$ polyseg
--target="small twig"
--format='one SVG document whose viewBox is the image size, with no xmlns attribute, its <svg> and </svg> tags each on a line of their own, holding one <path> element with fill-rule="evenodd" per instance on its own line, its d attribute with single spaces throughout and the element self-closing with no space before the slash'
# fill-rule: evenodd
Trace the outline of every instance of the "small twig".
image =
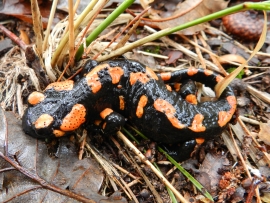
<svg viewBox="0 0 270 203">
<path fill-rule="evenodd" d="M 251 79 L 254 78 L 259 77 L 257 76 L 263 75 L 267 73 L 266 71 L 256 74 L 254 74 L 248 77 L 242 79 L 242 81 L 246 81 Z"/>
<path fill-rule="evenodd" d="M 18 198 L 18 197 L 28 193 L 32 191 L 38 190 L 39 189 L 43 187 L 41 186 L 34 186 L 34 187 L 24 190 L 21 192 L 13 196 L 12 196 L 8 199 L 7 199 L 1 203 L 8 203 L 12 201 L 13 199 Z"/>
<path fill-rule="evenodd" d="M 131 187 L 137 184 L 138 183 L 142 183 L 137 179 L 136 179 L 132 181 L 127 184 L 129 188 L 130 187 Z"/>
<path fill-rule="evenodd" d="M 198 60 L 198 56 L 197 54 L 193 52 L 181 45 L 175 42 L 168 37 L 164 37 L 160 39 L 162 40 L 164 44 L 169 45 L 184 53 L 195 60 L 196 61 Z M 219 71 L 218 67 L 214 64 L 211 62 L 207 60 L 203 59 L 208 67 L 212 70 L 217 71 Z M 148 28 L 147 27 L 148 31 L 155 32 L 157 32 L 153 29 Z M 207 52 L 208 52 L 207 50 L 202 47 L 199 49 L 202 49 Z M 181 35 L 180 36 L 184 38 L 186 37 L 182 35 Z"/>
<path fill-rule="evenodd" d="M 0 169 L 0 173 L 2 173 L 6 171 L 15 170 L 17 170 L 13 167 L 10 167 L 6 168 Z"/>
<path fill-rule="evenodd" d="M 134 1 L 135 0 L 126 0 L 122 2 L 123 3 L 118 7 L 104 20 L 99 25 L 96 29 L 92 31 L 90 35 L 87 37 L 86 42 L 86 46 L 90 45 L 90 43 L 94 41 L 100 33 L 112 23 L 120 14 L 124 12 L 125 9 L 131 5 Z M 78 50 L 75 57 L 77 62 L 80 59 L 83 54 L 84 49 L 83 45 L 81 45 Z"/>
<path fill-rule="evenodd" d="M 141 51 L 137 51 L 137 53 L 140 53 L 147 56 L 151 56 L 162 59 L 169 59 L 169 57 L 167 56 L 162 55 L 158 54 L 151 53 L 149 52 Z"/>
<path fill-rule="evenodd" d="M 76 20 L 74 24 L 74 29 L 77 30 L 81 24 L 83 20 L 87 19 L 88 15 L 99 2 L 98 0 L 92 0 L 87 6 L 84 10 L 79 16 Z M 51 65 L 53 68 L 56 64 L 64 48 L 68 42 L 68 33 L 65 33 L 57 47 L 52 57 L 51 61 Z"/>
<path fill-rule="evenodd" d="M 52 3 L 52 5 L 49 18 L 46 30 L 44 39 L 42 47 L 43 53 L 46 49 L 48 44 L 48 40 L 50 33 L 51 28 L 53 21 L 57 5 L 58 1 L 59 0 L 54 0 Z"/>
<path fill-rule="evenodd" d="M 42 15 L 41 17 L 40 11 L 37 0 L 31 0 L 31 7 L 33 23 L 33 28 L 36 38 L 36 42 L 35 42 L 37 49 L 39 55 L 42 56 L 42 52 L 43 36 Z"/>
<path fill-rule="evenodd" d="M 72 56 L 71 54 L 68 62 L 68 63 L 65 67 L 58 79 L 57 81 L 60 81 L 63 76 L 67 70 L 69 66 L 73 63 L 74 63 L 74 61 L 75 55 L 79 48 L 80 48 L 80 44 L 81 44 L 89 28 L 93 22 L 94 20 L 100 12 L 101 10 L 107 2 L 108 1 L 103 1 L 100 5 L 99 4 L 96 12 L 88 23 L 87 27 L 84 30 L 84 32 L 80 39 L 80 41 L 79 41 L 77 46 L 75 47 L 75 51 L 74 49 Z M 79 69 L 80 71 L 83 69 Z"/>
<path fill-rule="evenodd" d="M 79 139 L 80 144 L 80 148 L 78 158 L 79 156 L 79 160 L 82 160 L 83 152 L 84 154 L 84 149 L 86 141 L 87 135 L 87 131 L 85 130 L 83 130 L 83 134 L 80 140 Z"/>
<path fill-rule="evenodd" d="M 270 104 L 270 98 L 269 94 L 266 93 L 256 89 L 256 88 L 253 87 L 249 85 L 247 85 L 247 89 L 250 94 L 257 98 L 258 98 L 267 103 Z"/>
<path fill-rule="evenodd" d="M 239 116 L 240 119 L 245 122 L 255 125 L 260 125 L 260 122 L 256 120 L 242 116 Z"/>
<path fill-rule="evenodd" d="M 142 18 L 143 21 L 152 22 L 163 22 L 172 20 L 180 17 L 186 14 L 195 8 L 200 4 L 203 3 L 203 0 L 199 0 L 201 1 L 196 2 L 196 5 L 195 3 L 187 9 L 185 9 L 182 11 L 173 16 L 172 16 L 165 18 L 161 18 L 160 16 L 156 15 L 155 16 L 155 17 L 159 17 L 161 19 L 156 19 Z"/>
<path fill-rule="evenodd" d="M 20 84 L 17 84 L 16 91 L 17 106 L 19 115 L 22 117 L 24 112 L 23 107 L 22 95 L 21 91 L 22 93 L 22 88 Z"/>
<path fill-rule="evenodd" d="M 75 47 L 74 43 L 75 39 L 74 34 L 74 17 L 73 4 L 73 0 L 68 0 L 69 16 L 68 20 L 69 24 L 69 54 L 70 66 L 73 67 L 74 63 L 74 58 L 75 52 L 74 47 Z"/>
<path fill-rule="evenodd" d="M 195 45 L 195 50 L 197 54 L 203 69 L 206 69 L 206 65 L 200 49 L 196 46 Z M 198 44 L 198 41 L 196 35 L 193 35 L 194 43 L 197 44 Z"/>
<path fill-rule="evenodd" d="M 248 130 L 246 126 L 240 118 L 237 119 L 242 128 L 247 135 L 248 136 L 250 137 L 255 144 L 258 149 L 259 147 L 259 149 L 263 147 L 257 142 L 257 141 L 251 134 L 249 130 Z M 270 155 L 266 152 L 262 151 L 262 152 L 264 155 L 268 164 L 270 165 Z"/>
<path fill-rule="evenodd" d="M 252 180 L 251 174 L 250 174 L 247 166 L 243 157 L 237 144 L 234 138 L 231 128 L 229 128 L 229 130 L 230 134 L 229 132 L 232 142 L 233 140 L 234 148 L 236 149 L 238 156 L 241 161 L 243 166 L 244 166 L 246 172 L 250 180 Z"/>
<path fill-rule="evenodd" d="M 101 11 L 104 6 L 105 6 L 108 1 L 106 0 L 107 1 L 103 1 L 103 3 L 99 5 L 98 9 L 97 10 L 91 19 L 88 23 L 78 43 L 77 42 L 76 51 L 77 52 L 81 45 L 86 34 L 88 30 L 92 24 L 93 22 Z"/>
<path fill-rule="evenodd" d="M 136 155 L 140 157 L 140 158 L 146 165 L 150 167 L 153 172 L 157 175 L 164 184 L 170 188 L 175 195 L 181 202 L 188 203 L 184 197 L 177 191 L 163 175 L 154 167 L 150 161 L 146 159 L 146 158 L 131 142 L 120 132 L 117 133 L 117 134 L 120 139 L 123 140 L 126 145 L 132 149 Z"/>
<path fill-rule="evenodd" d="M 246 173 L 247 174 L 250 181 L 253 181 L 253 179 L 249 171 L 248 166 L 244 158 L 241 153 L 239 148 L 234 138 L 231 127 L 229 129 L 229 138 L 228 136 L 229 140 L 228 140 L 231 144 L 232 142 L 233 148 L 232 146 L 228 146 L 228 149 L 230 149 L 231 154 L 233 149 L 234 152 L 233 156 L 237 156 L 240 160 L 242 164 L 242 166 L 243 166 Z M 256 192 L 257 200 L 259 200 L 260 199 L 259 192 L 258 188 L 257 187 Z M 223 135 L 223 138 L 225 138 L 224 136 L 226 135 Z M 238 120 L 240 120 L 239 118 Z"/>
<path fill-rule="evenodd" d="M 121 48 L 111 52 L 111 53 L 98 58 L 99 61 L 103 61 L 113 57 L 121 55 L 131 50 L 148 42 L 153 41 L 160 38 L 178 31 L 209 21 L 215 19 L 237 12 L 253 9 L 262 10 L 269 10 L 270 8 L 270 4 L 269 2 L 259 3 L 255 3 L 247 2 L 249 3 L 245 3 L 228 8 L 220 11 L 197 19 L 180 25 L 172 28 L 167 28 L 162 30 L 158 32 L 143 38 L 132 43 L 128 44 Z"/>
<path fill-rule="evenodd" d="M 128 29 L 128 27 L 129 27 L 141 18 L 150 8 L 149 6 L 148 8 L 147 8 L 140 13 L 139 15 L 135 16 L 133 20 L 128 23 L 128 24 L 121 32 L 114 36 L 114 37 L 106 47 L 93 57 L 94 60 L 97 59 L 100 54 L 106 49 L 111 46 L 112 43 L 115 42 L 116 39 L 124 33 L 124 31 Z"/>
<path fill-rule="evenodd" d="M 126 189 L 123 185 L 127 185 L 126 184 L 119 174 L 116 169 L 111 166 L 107 160 L 96 152 L 90 145 L 86 143 L 85 145 L 87 149 L 95 158 L 102 167 L 107 174 L 110 178 L 111 179 L 109 179 L 113 187 L 115 183 L 112 181 L 114 181 L 120 186 L 127 196 L 131 199 L 131 196 L 136 202 L 136 197 L 128 186 Z M 114 190 L 117 191 L 116 184 Z M 78 137 L 80 136 L 78 135 L 77 135 Z"/>
<path fill-rule="evenodd" d="M 48 182 L 41 178 L 35 173 L 27 169 L 20 166 L 20 165 L 10 158 L 6 156 L 5 157 L 1 151 L 0 153 L 0 157 L 7 161 L 10 164 L 19 171 L 23 174 L 35 181 L 42 186 L 42 187 L 58 193 L 66 196 L 77 200 L 82 202 L 89 203 L 93 203 L 96 201 L 91 200 L 80 195 L 79 195 L 67 190 L 64 190 L 48 183 Z"/>
<path fill-rule="evenodd" d="M 0 30 L 6 35 L 14 42 L 18 45 L 25 51 L 27 46 L 22 40 L 13 33 L 7 29 L 1 24 L 0 25 Z"/>
<path fill-rule="evenodd" d="M 137 170 L 137 171 L 141 177 L 142 177 L 146 184 L 149 188 L 151 192 L 152 192 L 154 197 L 155 197 L 155 201 L 158 203 L 162 203 L 163 202 L 159 194 L 154 187 L 149 179 L 143 172 L 139 166 L 134 159 L 134 157 L 130 155 L 130 157 L 129 155 L 131 161 Z"/>
<path fill-rule="evenodd" d="M 132 174 L 128 171 L 116 164 L 112 162 L 110 163 L 116 168 L 123 173 L 127 175 L 135 180 L 137 180 L 141 183 L 138 179 L 140 179 L 140 177 L 137 177 Z"/>
<path fill-rule="evenodd" d="M 118 31 L 119 30 L 119 26 L 117 26 L 117 27 L 113 29 L 106 34 L 103 35 L 98 38 L 92 43 L 87 47 L 84 55 L 87 56 L 89 54 L 96 42 L 100 42 L 104 39 L 108 38 L 110 36 L 114 33 Z M 107 48 L 103 49 L 100 51 L 99 51 L 98 55 L 100 52 L 100 54 Z M 93 59 L 94 60 L 95 60 L 95 56 L 91 58 Z M 108 47 L 108 44 L 110 43 L 108 43 L 106 47 Z"/>
<path fill-rule="evenodd" d="M 218 56 L 212 52 L 211 48 L 206 42 L 203 36 L 201 35 L 199 35 L 199 38 L 204 47 L 207 51 L 207 52 L 211 58 L 214 64 L 216 64 L 221 72 L 222 72 L 223 75 L 227 75 L 227 73 L 224 69 L 220 63 L 217 58 L 218 58 Z"/>
<path fill-rule="evenodd" d="M 124 151 L 121 146 L 113 136 L 110 136 L 110 138 L 113 142 L 120 152 L 122 152 L 122 155 L 126 162 L 129 163 L 129 161 L 127 157 L 128 157 L 126 153 Z"/>
</svg>

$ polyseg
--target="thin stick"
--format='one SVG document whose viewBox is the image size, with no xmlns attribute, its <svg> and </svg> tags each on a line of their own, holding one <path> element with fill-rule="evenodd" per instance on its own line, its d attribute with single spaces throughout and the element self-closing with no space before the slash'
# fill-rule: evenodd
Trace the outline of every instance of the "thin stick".
<svg viewBox="0 0 270 203">
<path fill-rule="evenodd" d="M 74 64 L 74 60 L 73 60 L 75 53 L 74 46 L 75 48 L 74 41 L 75 41 L 74 38 L 75 38 L 74 35 L 74 19 L 73 4 L 73 0 L 68 0 L 69 10 L 69 17 L 68 22 L 69 20 L 69 55 L 70 65 L 72 68 Z"/>
<path fill-rule="evenodd" d="M 121 132 L 117 132 L 118 137 L 122 140 L 123 140 L 126 145 L 133 150 L 136 154 L 147 166 L 151 168 L 151 169 L 160 179 L 166 186 L 170 188 L 175 195 L 180 201 L 184 203 L 188 203 L 188 201 L 175 189 L 165 177 L 161 174 L 143 154 L 127 139 Z"/>
<path fill-rule="evenodd" d="M 231 7 L 221 11 L 211 14 L 195 20 L 180 25 L 175 27 L 171 28 L 164 29 L 158 32 L 143 38 L 127 45 L 121 48 L 111 52 L 110 54 L 102 56 L 97 59 L 99 61 L 103 61 L 113 57 L 121 55 L 131 50 L 148 42 L 153 41 L 160 38 L 173 33 L 193 26 L 210 21 L 211 20 L 223 17 L 223 16 L 238 12 L 252 9 L 263 10 L 269 10 L 270 8 L 270 2 L 259 3 L 255 3 L 247 2 L 249 3 L 245 3 Z"/>
</svg>

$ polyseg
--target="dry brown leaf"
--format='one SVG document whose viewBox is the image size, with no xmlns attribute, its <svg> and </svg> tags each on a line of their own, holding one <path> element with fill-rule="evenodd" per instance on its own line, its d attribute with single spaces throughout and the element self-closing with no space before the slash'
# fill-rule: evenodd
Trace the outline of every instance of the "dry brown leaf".
<svg viewBox="0 0 270 203">
<path fill-rule="evenodd" d="M 177 26 L 191 21 L 207 15 L 221 10 L 226 8 L 229 2 L 230 1 L 220 0 L 187 0 L 182 3 L 180 3 L 177 5 L 175 10 L 171 17 L 169 17 L 173 19 L 169 20 L 160 22 L 155 22 L 155 26 L 156 25 L 161 29 L 169 28 Z M 204 24 L 201 24 L 184 30 L 178 33 L 180 33 L 186 35 L 191 35 L 195 33 L 204 29 Z M 159 19 L 165 20 L 158 16 L 155 12 L 154 15 L 154 19 L 161 20 Z M 162 12 L 161 15 L 162 17 Z"/>
<path fill-rule="evenodd" d="M 168 55 L 169 59 L 167 60 L 166 61 L 167 64 L 175 64 L 178 59 L 183 57 L 183 53 L 177 50 L 171 50 L 173 51 L 169 51 Z"/>
<path fill-rule="evenodd" d="M 232 62 L 236 62 L 240 64 L 246 63 L 246 61 L 242 56 L 233 54 L 228 54 L 226 55 L 220 56 L 218 59 L 220 63 L 224 64 L 225 63 Z"/>
<path fill-rule="evenodd" d="M 247 64 L 250 59 L 256 55 L 256 54 L 261 48 L 264 44 L 266 38 L 267 28 L 267 16 L 265 11 L 263 11 L 264 15 L 264 24 L 262 33 L 258 42 L 256 46 L 252 52 L 250 56 L 247 60 L 246 63 L 242 64 L 236 69 L 224 78 L 221 82 L 216 85 L 215 90 L 217 97 L 219 97 L 223 91 L 230 83 L 240 72 Z"/>
<path fill-rule="evenodd" d="M 270 202 L 270 193 L 265 193 L 261 198 L 262 201 L 266 202 Z"/>
<path fill-rule="evenodd" d="M 0 183 L 1 187 L 0 198 L 0 202 L 80 202 L 76 200 L 91 202 L 119 202 L 100 195 L 99 196 L 98 192 L 103 182 L 104 175 L 97 162 L 91 158 L 86 158 L 79 160 L 77 156 L 77 148 L 75 144 L 71 142 L 68 138 L 60 139 L 58 149 L 57 147 L 56 157 L 50 157 L 46 143 L 42 141 L 34 139 L 27 135 L 23 132 L 20 120 L 16 119 L 14 113 L 10 112 L 4 112 L 0 107 L 0 167 L 1 171 L 0 176 Z M 11 167 L 11 162 L 14 167 Z"/>
<path fill-rule="evenodd" d="M 216 188 L 219 182 L 221 175 L 219 175 L 218 170 L 223 168 L 225 165 L 229 165 L 229 162 L 226 156 L 215 155 L 208 152 L 205 158 L 205 159 L 200 167 L 200 172 L 201 174 L 204 173 L 204 178 L 203 179 L 199 179 L 199 182 L 203 184 L 206 188 L 206 185 L 209 185 L 210 189 L 207 190 L 211 192 L 217 191 L 216 190 Z M 211 180 L 208 182 L 207 183 L 208 180 L 207 179 Z M 199 177 L 196 177 L 197 181 L 198 180 L 197 178 Z M 208 178 L 206 177 L 205 176 L 208 176 Z"/>
<path fill-rule="evenodd" d="M 260 133 L 259 131 L 258 135 L 260 139 L 261 140 L 266 144 L 270 146 L 270 130 L 269 132 L 270 125 L 270 121 L 266 122 L 268 123 L 260 123 Z"/>
<path fill-rule="evenodd" d="M 3 14 L 13 16 L 22 20 L 26 22 L 32 23 L 33 21 L 31 13 L 31 1 L 25 0 L 6 0 L 7 1 L 4 1 L 2 7 L 1 5 L 1 9 L 0 13 Z M 50 1 L 39 1 L 39 7 L 41 8 L 41 12 L 43 27 L 47 27 L 48 15 L 49 17 L 52 2 Z M 59 12 L 57 12 L 54 19 L 54 23 L 57 23 L 60 19 L 64 18 L 63 14 L 62 14 Z"/>
</svg>

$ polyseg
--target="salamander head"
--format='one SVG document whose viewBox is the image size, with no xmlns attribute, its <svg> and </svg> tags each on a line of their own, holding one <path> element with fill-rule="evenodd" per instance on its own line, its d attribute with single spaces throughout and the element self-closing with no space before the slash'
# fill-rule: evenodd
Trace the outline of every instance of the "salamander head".
<svg viewBox="0 0 270 203">
<path fill-rule="evenodd" d="M 25 111 L 22 121 L 23 130 L 29 135 L 36 138 L 43 139 L 55 137 L 59 137 L 63 136 L 69 132 L 73 131 L 80 127 L 80 125 L 84 123 L 86 119 L 86 109 L 83 104 L 73 103 L 72 101 L 64 99 L 64 97 L 61 99 L 56 99 L 53 97 L 48 96 L 48 94 L 44 95 L 44 98 L 36 93 L 32 93 L 28 98 L 29 107 Z M 36 99 L 32 94 L 34 94 L 38 96 L 43 99 Z"/>
<path fill-rule="evenodd" d="M 22 119 L 22 126 L 25 133 L 35 138 L 42 139 L 50 138 L 54 137 L 52 128 L 54 121 L 53 117 L 48 114 L 42 114 L 39 116 L 38 116 L 35 108 L 33 107 L 28 107 L 25 111 L 25 112 Z"/>
</svg>

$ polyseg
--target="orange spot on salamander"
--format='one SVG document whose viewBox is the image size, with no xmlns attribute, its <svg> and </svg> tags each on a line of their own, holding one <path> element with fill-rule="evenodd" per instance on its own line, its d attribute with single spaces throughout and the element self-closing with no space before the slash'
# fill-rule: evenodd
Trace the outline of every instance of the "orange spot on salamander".
<svg viewBox="0 0 270 203">
<path fill-rule="evenodd" d="M 109 73 L 112 79 L 112 84 L 115 84 L 119 82 L 121 77 L 124 73 L 124 70 L 120 67 L 112 67 L 114 68 L 109 68 Z"/>
<path fill-rule="evenodd" d="M 190 103 L 196 105 L 197 105 L 198 101 L 197 103 L 197 99 L 195 95 L 194 94 L 190 94 L 186 96 L 185 100 Z"/>
<path fill-rule="evenodd" d="M 179 91 L 181 87 L 181 83 L 174 83 L 174 85 L 175 91 Z"/>
<path fill-rule="evenodd" d="M 124 110 L 125 109 L 125 105 L 124 96 L 121 96 L 120 94 L 119 99 L 119 108 L 120 110 Z"/>
<path fill-rule="evenodd" d="M 105 121 L 102 126 L 102 129 L 105 129 L 107 124 Z"/>
<path fill-rule="evenodd" d="M 35 105 L 41 102 L 45 99 L 45 95 L 43 93 L 39 92 L 35 92 L 37 91 L 33 92 L 29 95 L 28 99 L 28 103 L 32 105 Z"/>
<path fill-rule="evenodd" d="M 204 73 L 206 76 L 209 76 L 213 74 L 213 71 L 206 69 L 205 68 Z"/>
<path fill-rule="evenodd" d="M 100 114 L 101 118 L 104 119 L 110 114 L 114 111 L 113 110 L 109 108 L 107 108 L 103 110 Z"/>
<path fill-rule="evenodd" d="M 68 91 L 73 89 L 74 83 L 75 82 L 71 80 L 67 80 L 65 81 L 59 82 L 55 82 L 48 85 L 45 90 L 47 90 L 53 88 L 55 88 L 53 89 L 57 91 L 61 91 L 65 90 Z"/>
<path fill-rule="evenodd" d="M 164 113 L 173 126 L 179 129 L 182 129 L 186 127 L 186 125 L 182 124 L 174 115 L 176 112 L 175 108 L 168 102 L 162 99 L 157 99 L 154 103 L 154 108 L 158 111 Z"/>
<path fill-rule="evenodd" d="M 84 123 L 86 119 L 85 120 L 86 114 L 86 108 L 81 104 L 75 104 L 72 108 L 69 114 L 67 114 L 64 118 L 60 127 L 61 130 L 64 131 L 72 131 L 80 127 L 80 125 Z"/>
<path fill-rule="evenodd" d="M 93 93 L 94 93 L 98 92 L 101 89 L 102 85 L 100 81 L 99 80 L 98 74 L 96 73 L 89 75 L 91 72 L 86 75 L 86 80 L 88 85 L 91 89 Z"/>
<path fill-rule="evenodd" d="M 192 76 L 196 74 L 197 74 L 198 71 L 199 70 L 193 67 L 192 67 L 187 70 L 187 74 L 190 76 Z"/>
<path fill-rule="evenodd" d="M 224 79 L 225 78 L 220 75 L 217 75 L 216 78 L 217 83 L 218 83 Z"/>
<path fill-rule="evenodd" d="M 143 116 L 144 110 L 143 108 L 146 106 L 148 100 L 147 96 L 143 95 L 139 98 L 141 99 L 139 100 L 136 112 L 136 116 L 139 118 L 141 118 Z"/>
<path fill-rule="evenodd" d="M 172 91 L 172 87 L 171 86 L 166 84 L 166 87 L 168 91 Z"/>
<path fill-rule="evenodd" d="M 231 119 L 236 109 L 236 100 L 235 96 L 228 96 L 227 99 L 228 103 L 230 104 L 231 108 L 229 111 L 223 111 L 219 112 L 219 116 L 218 123 L 220 127 L 222 127 L 226 125 Z"/>
<path fill-rule="evenodd" d="M 160 76 L 163 81 L 166 81 L 171 79 L 171 73 L 169 72 L 165 72 L 167 73 L 160 73 Z"/>
<path fill-rule="evenodd" d="M 96 126 L 99 126 L 102 121 L 100 120 L 95 120 L 94 123 Z"/>
<path fill-rule="evenodd" d="M 200 145 L 204 143 L 205 141 L 205 139 L 203 138 L 196 138 L 195 141 L 196 139 L 196 143 Z"/>
<path fill-rule="evenodd" d="M 50 126 L 54 119 L 53 118 L 53 117 L 48 114 L 42 114 L 34 123 L 36 129 L 46 128 L 46 127 Z"/>
<path fill-rule="evenodd" d="M 138 81 L 139 81 L 144 84 L 148 82 L 150 79 L 147 75 L 147 74 L 140 72 L 136 72 L 138 73 L 130 73 L 130 84 L 132 85 L 136 83 Z"/>
<path fill-rule="evenodd" d="M 61 137 L 65 135 L 65 132 L 60 130 L 53 130 L 53 135 L 54 133 L 55 137 Z"/>
<path fill-rule="evenodd" d="M 100 80 L 100 79 L 97 73 L 101 70 L 106 68 L 110 68 L 109 64 L 104 63 L 106 64 L 101 64 L 97 66 L 88 73 L 85 77 L 88 85 L 91 89 L 93 93 L 95 93 L 99 91 L 101 89 L 102 85 L 99 80 Z"/>
<path fill-rule="evenodd" d="M 202 122 L 204 118 L 205 117 L 201 114 L 196 114 L 193 120 L 191 127 L 187 127 L 190 129 L 195 132 L 204 132 L 206 129 L 205 125 L 204 127 L 202 123 Z"/>
<path fill-rule="evenodd" d="M 147 67 L 146 68 L 146 72 L 144 73 L 142 72 L 130 73 L 130 84 L 132 85 L 136 83 L 138 81 L 139 81 L 144 84 L 148 82 L 151 79 L 159 80 L 158 79 L 157 75 L 153 72 L 153 70 Z"/>
</svg>

